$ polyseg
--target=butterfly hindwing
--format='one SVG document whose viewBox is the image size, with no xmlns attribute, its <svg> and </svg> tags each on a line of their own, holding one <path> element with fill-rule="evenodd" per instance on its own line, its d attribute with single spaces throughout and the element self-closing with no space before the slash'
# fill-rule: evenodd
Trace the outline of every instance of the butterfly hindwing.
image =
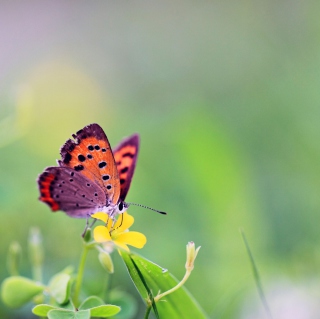
<svg viewBox="0 0 320 319">
<path fill-rule="evenodd" d="M 134 172 L 138 154 L 139 148 L 140 139 L 138 134 L 135 134 L 123 140 L 113 151 L 114 157 L 116 163 L 119 176 L 120 184 L 120 199 L 123 201 L 125 198 L 129 189 Z"/>
<path fill-rule="evenodd" d="M 62 157 L 62 160 L 58 162 L 61 167 L 68 167 L 73 169 L 80 174 L 99 185 L 103 188 L 107 196 L 108 202 L 115 204 L 118 202 L 120 195 L 120 182 L 117 168 L 109 142 L 102 128 L 97 124 L 90 124 L 72 136 L 75 140 L 68 139 L 62 147 L 60 152 Z"/>
<path fill-rule="evenodd" d="M 53 211 L 62 210 L 72 217 L 84 218 L 90 216 L 91 214 L 100 210 L 106 205 L 106 201 L 105 194 L 101 186 L 90 180 L 83 175 L 70 168 L 64 167 L 49 167 L 39 176 L 38 181 L 40 192 L 40 200 L 48 204 Z"/>
</svg>

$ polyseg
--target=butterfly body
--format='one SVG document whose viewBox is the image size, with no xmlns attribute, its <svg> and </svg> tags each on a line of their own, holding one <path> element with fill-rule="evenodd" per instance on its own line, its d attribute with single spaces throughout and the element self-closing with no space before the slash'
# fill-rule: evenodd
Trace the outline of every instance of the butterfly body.
<svg viewBox="0 0 320 319">
<path fill-rule="evenodd" d="M 112 218 L 118 214 L 124 212 L 128 206 L 124 201 L 127 193 L 130 186 L 136 163 L 139 146 L 139 135 L 133 135 L 122 142 L 113 152 L 106 136 L 101 127 L 97 124 L 90 124 L 73 135 L 74 140 L 68 139 L 60 150 L 61 156 L 57 167 L 49 167 L 39 176 L 38 181 L 40 193 L 40 200 L 49 205 L 52 211 L 62 210 L 72 217 L 79 218 L 87 218 L 95 212 L 104 212 Z"/>
</svg>

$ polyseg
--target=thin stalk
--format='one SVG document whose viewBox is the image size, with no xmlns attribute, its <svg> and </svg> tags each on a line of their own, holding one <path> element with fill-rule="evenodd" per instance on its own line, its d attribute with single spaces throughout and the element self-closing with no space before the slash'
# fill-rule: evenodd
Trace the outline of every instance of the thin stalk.
<svg viewBox="0 0 320 319">
<path fill-rule="evenodd" d="M 111 285 L 111 278 L 112 278 L 110 274 L 107 274 L 106 276 L 106 280 L 104 282 L 101 294 L 101 299 L 103 300 L 107 300 L 109 299 L 108 296 L 109 289 L 108 289 Z"/>
<path fill-rule="evenodd" d="M 269 319 L 272 319 L 272 315 L 266 298 L 264 294 L 264 293 L 260 276 L 251 251 L 247 240 L 243 230 L 241 229 L 240 228 L 240 232 L 242 236 L 250 261 L 252 268 L 254 278 L 258 292 L 261 301 L 266 312 L 266 314 Z"/>
<path fill-rule="evenodd" d="M 148 319 L 149 318 L 149 314 L 150 314 L 152 308 L 152 304 L 147 304 L 146 312 L 144 318 L 144 319 Z"/>
<path fill-rule="evenodd" d="M 73 302 L 76 308 L 78 307 L 80 303 L 79 301 L 79 297 L 82 284 L 83 277 L 85 265 L 86 260 L 89 249 L 88 245 L 86 244 L 84 244 L 83 249 L 81 256 L 79 265 L 78 270 L 75 287 L 73 299 Z"/>
<path fill-rule="evenodd" d="M 165 296 L 173 292 L 178 289 L 182 286 L 183 286 L 185 282 L 186 282 L 192 271 L 193 270 L 187 270 L 182 280 L 174 287 L 161 294 L 160 294 L 153 298 L 156 303 L 158 301 Z"/>
</svg>

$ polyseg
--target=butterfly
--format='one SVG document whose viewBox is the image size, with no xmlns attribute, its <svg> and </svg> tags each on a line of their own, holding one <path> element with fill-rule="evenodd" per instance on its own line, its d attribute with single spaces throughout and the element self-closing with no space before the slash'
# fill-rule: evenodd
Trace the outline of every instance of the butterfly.
<svg viewBox="0 0 320 319">
<path fill-rule="evenodd" d="M 52 167 L 48 167 L 39 175 L 38 180 L 40 195 L 39 200 L 49 205 L 52 211 L 62 210 L 71 217 L 80 218 L 87 218 L 91 215 L 97 212 L 105 212 L 113 219 L 117 214 L 122 213 L 128 208 L 129 204 L 124 202 L 126 196 L 129 189 L 135 168 L 139 149 L 139 135 L 135 134 L 125 139 L 112 151 L 111 147 L 106 135 L 103 130 L 99 125 L 94 123 L 87 126 L 72 135 L 75 140 L 69 139 L 60 149 L 61 159 L 57 161 L 58 166 Z"/>
</svg>

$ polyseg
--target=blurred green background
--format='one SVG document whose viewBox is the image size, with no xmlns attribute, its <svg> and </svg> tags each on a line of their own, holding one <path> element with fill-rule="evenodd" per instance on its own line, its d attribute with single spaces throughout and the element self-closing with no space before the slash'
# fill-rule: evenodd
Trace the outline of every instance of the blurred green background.
<svg viewBox="0 0 320 319">
<path fill-rule="evenodd" d="M 267 318 L 257 294 L 248 257 L 238 229 L 244 229 L 260 272 L 270 307 L 276 318 L 319 318 L 320 208 L 320 36 L 319 1 L 288 1 L 134 1 L 130 2 L 120 1 L 2 1 L 0 7 L 0 233 L 0 281 L 8 275 L 5 262 L 8 246 L 14 240 L 18 240 L 24 249 L 21 273 L 30 276 L 26 250 L 26 241 L 30 226 L 38 226 L 43 233 L 46 252 L 45 269 L 46 279 L 69 264 L 77 265 L 81 248 L 80 235 L 86 221 L 72 219 L 60 212 L 53 214 L 46 205 L 38 201 L 36 178 L 46 166 L 55 165 L 61 145 L 75 132 L 89 123 L 98 122 L 104 129 L 113 147 L 125 136 L 138 132 L 141 137 L 141 147 L 136 171 L 127 200 L 167 211 L 169 215 L 163 216 L 135 206 L 129 209 L 136 221 L 133 229 L 145 233 L 148 239 L 147 245 L 139 253 L 166 268 L 178 278 L 184 275 L 185 246 L 189 240 L 202 246 L 192 275 L 186 286 L 212 318 Z M 85 287 L 93 293 L 100 292 L 105 273 L 98 262 L 96 253 L 92 252 L 88 260 Z M 112 279 L 112 286 L 126 291 L 139 298 L 118 256 L 114 254 L 116 271 Z M 1 302 L 0 318 L 34 318 L 21 311 L 7 309 Z"/>
</svg>

